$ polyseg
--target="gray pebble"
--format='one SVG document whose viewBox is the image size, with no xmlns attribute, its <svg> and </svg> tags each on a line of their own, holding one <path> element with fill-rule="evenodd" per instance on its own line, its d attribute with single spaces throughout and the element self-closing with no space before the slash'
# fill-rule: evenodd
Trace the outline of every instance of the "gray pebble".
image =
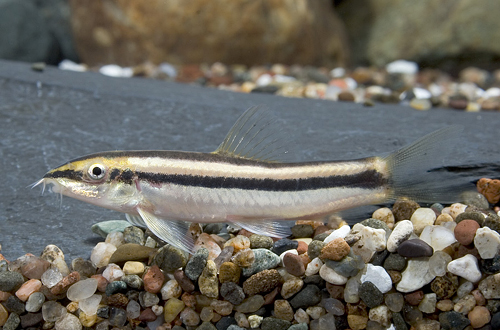
<svg viewBox="0 0 500 330">
<path fill-rule="evenodd" d="M 323 241 L 332 233 L 329 231 L 325 232 L 324 232 L 315 236 L 314 236 L 313 240 L 324 242 Z"/>
<path fill-rule="evenodd" d="M 265 249 L 271 249 L 274 243 L 274 242 L 271 237 L 266 236 L 262 235 L 254 234 L 249 237 L 251 250 L 252 249 L 262 248 Z"/>
<path fill-rule="evenodd" d="M 234 305 L 238 305 L 244 300 L 245 296 L 245 294 L 242 288 L 237 284 L 233 282 L 226 282 L 221 284 L 220 293 L 223 298 L 228 301 Z"/>
<path fill-rule="evenodd" d="M 2 304 L 8 312 L 16 313 L 17 314 L 22 314 L 25 310 L 25 304 L 19 299 L 15 296 L 10 296 L 6 301 L 2 302 Z"/>
<path fill-rule="evenodd" d="M 112 326 L 120 327 L 124 326 L 127 320 L 127 317 L 126 312 L 124 309 L 115 307 L 111 307 L 110 309 L 109 316 L 109 321 Z"/>
<path fill-rule="evenodd" d="M 127 286 L 133 289 L 137 289 L 138 290 L 142 288 L 143 284 L 143 280 L 137 275 L 124 275 L 123 277 L 122 275 L 121 281 L 125 282 Z"/>
<path fill-rule="evenodd" d="M 246 328 L 243 328 L 235 324 L 231 324 L 231 326 L 230 324 L 228 328 L 227 326 L 227 330 L 246 330 Z"/>
<path fill-rule="evenodd" d="M 350 252 L 349 254 L 339 261 L 327 260 L 325 262 L 326 266 L 334 270 L 339 274 L 346 277 L 351 277 L 357 275 L 361 269 L 363 269 L 365 265 L 361 257 Z"/>
<path fill-rule="evenodd" d="M 195 329 L 198 330 L 217 330 L 217 328 L 210 322 L 209 322 L 205 321 L 207 322 L 203 322 Z"/>
<path fill-rule="evenodd" d="M 125 243 L 132 243 L 142 245 L 146 244 L 145 243 L 145 237 L 144 233 L 140 228 L 133 226 L 129 226 L 123 230 L 123 236 Z"/>
<path fill-rule="evenodd" d="M 474 206 L 481 210 L 489 208 L 489 204 L 485 196 L 480 193 L 476 191 L 468 191 L 466 192 L 465 192 L 461 195 L 462 199 L 462 203 L 469 206 Z"/>
<path fill-rule="evenodd" d="M 2 271 L 4 272 L 0 272 L 0 291 L 8 292 L 16 290 L 24 283 L 24 279 L 22 275 L 20 273 L 12 271 Z"/>
<path fill-rule="evenodd" d="M 291 324 L 291 322 L 289 321 L 276 318 L 272 317 L 265 317 L 262 322 L 260 329 L 265 330 L 285 330 L 289 328 Z"/>
<path fill-rule="evenodd" d="M 291 306 L 295 309 L 302 308 L 306 308 L 310 306 L 313 306 L 317 304 L 321 301 L 322 295 L 320 290 L 315 284 L 309 284 L 293 297 L 290 301 Z"/>
<path fill-rule="evenodd" d="M 289 327 L 288 330 L 308 330 L 308 327 L 307 323 L 297 323 L 299 324 L 294 324 Z"/>
<path fill-rule="evenodd" d="M 210 224 L 206 224 L 203 228 L 203 232 L 209 234 L 219 234 L 221 231 L 224 225 L 223 223 L 208 223 Z"/>
<path fill-rule="evenodd" d="M 246 268 L 242 268 L 242 276 L 248 277 L 254 274 L 264 270 L 274 268 L 278 265 L 280 261 L 280 257 L 276 254 L 266 249 L 254 249 L 253 251 L 255 256 L 255 260 L 251 266 Z"/>
<path fill-rule="evenodd" d="M 90 277 L 96 273 L 96 268 L 95 268 L 90 260 L 85 260 L 82 258 L 78 257 L 78 258 L 73 259 L 71 263 L 72 269 L 73 271 L 77 271 L 80 275 L 82 277 Z"/>
<path fill-rule="evenodd" d="M 196 252 L 187 263 L 184 271 L 187 277 L 193 281 L 196 281 L 201 274 L 207 263 L 209 253 L 208 249 L 204 248 L 199 248 Z"/>
<path fill-rule="evenodd" d="M 315 259 L 317 256 L 318 258 L 321 253 L 321 251 L 326 244 L 322 241 L 316 240 L 312 240 L 308 247 L 308 255 L 311 260 Z"/>
<path fill-rule="evenodd" d="M 20 320 L 19 316 L 15 313 L 10 313 L 10 314 L 5 324 L 4 324 L 2 329 L 5 330 L 15 330 L 20 324 Z"/>
<path fill-rule="evenodd" d="M 388 227 L 386 223 L 380 220 L 372 218 L 369 218 L 359 223 L 365 226 L 370 227 L 376 229 L 385 229 L 383 230 L 387 233 L 390 233 L 391 231 L 389 227 Z"/>
<path fill-rule="evenodd" d="M 385 260 L 383 266 L 386 270 L 392 270 L 401 271 L 406 267 L 407 261 L 404 257 L 396 253 L 391 253 Z"/>
<path fill-rule="evenodd" d="M 159 249 L 153 259 L 152 265 L 156 265 L 160 267 L 163 271 L 169 273 L 174 271 L 179 268 L 183 268 L 187 264 L 188 258 L 185 252 L 177 248 L 170 245 L 165 245 Z"/>
<path fill-rule="evenodd" d="M 382 303 L 384 298 L 383 295 L 379 289 L 372 283 L 367 281 L 368 282 L 364 282 L 360 285 L 358 293 L 361 300 L 370 308 L 372 308 L 378 306 Z"/>
<path fill-rule="evenodd" d="M 298 224 L 300 225 L 295 225 L 291 227 L 291 230 L 293 237 L 298 238 L 310 238 L 314 235 L 314 230 L 312 226 L 310 225 L 302 224 Z"/>
<path fill-rule="evenodd" d="M 279 256 L 280 255 L 284 252 L 289 250 L 296 249 L 298 246 L 298 241 L 291 240 L 286 238 L 284 238 L 277 241 L 273 244 L 272 251 L 273 252 Z"/>
<path fill-rule="evenodd" d="M 45 297 L 43 293 L 39 292 L 33 292 L 29 297 L 26 303 L 25 308 L 27 312 L 30 312 L 35 313 L 39 311 L 45 301 Z"/>
</svg>

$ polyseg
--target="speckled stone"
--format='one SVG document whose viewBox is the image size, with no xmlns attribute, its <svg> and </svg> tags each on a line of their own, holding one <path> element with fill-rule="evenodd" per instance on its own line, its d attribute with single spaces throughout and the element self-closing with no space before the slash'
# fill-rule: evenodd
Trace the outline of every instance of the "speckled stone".
<svg viewBox="0 0 500 330">
<path fill-rule="evenodd" d="M 346 241 L 342 238 L 336 238 L 325 245 L 322 249 L 319 257 L 323 260 L 328 259 L 336 261 L 340 261 L 343 258 L 349 254 L 350 248 Z"/>
<path fill-rule="evenodd" d="M 291 297 L 301 290 L 303 288 L 304 282 L 301 278 L 292 277 L 287 279 L 286 279 L 281 289 L 280 293 L 283 298 L 287 299 Z"/>
<path fill-rule="evenodd" d="M 0 291 L 10 292 L 16 290 L 23 284 L 24 280 L 23 276 L 19 273 L 17 272 L 7 271 L 3 271 L 5 272 L 0 272 Z"/>
<path fill-rule="evenodd" d="M 220 283 L 231 282 L 233 282 L 238 283 L 240 278 L 241 270 L 239 266 L 231 262 L 225 262 L 220 266 L 219 273 L 219 279 Z"/>
<path fill-rule="evenodd" d="M 174 247 L 170 245 L 166 245 L 159 249 L 153 259 L 152 265 L 157 265 L 164 271 L 168 273 L 172 272 L 179 268 L 183 268 L 187 263 L 188 259 L 186 253 L 181 250 Z"/>
<path fill-rule="evenodd" d="M 287 300 L 279 299 L 281 300 L 275 300 L 274 303 L 274 316 L 277 318 L 288 321 L 293 321 L 294 317 L 294 312 L 290 304 Z"/>
<path fill-rule="evenodd" d="M 417 209 L 421 206 L 417 203 L 409 200 L 397 200 L 394 204 L 392 210 L 393 213 L 396 220 L 397 221 L 405 220 L 409 220 L 416 209 Z"/>
<path fill-rule="evenodd" d="M 131 243 L 140 245 L 144 245 L 145 241 L 145 238 L 144 233 L 140 228 L 133 226 L 128 226 L 130 227 L 126 227 L 123 231 L 123 236 L 125 243 Z"/>
<path fill-rule="evenodd" d="M 198 279 L 199 288 L 201 293 L 206 296 L 212 298 L 217 298 L 219 294 L 217 271 L 214 261 L 208 260 L 205 267 L 202 272 Z"/>
<path fill-rule="evenodd" d="M 272 317 L 268 317 L 264 318 L 261 324 L 260 329 L 265 330 L 287 330 L 290 326 L 291 325 L 290 321 L 284 320 L 278 318 Z"/>
<path fill-rule="evenodd" d="M 478 192 L 472 191 L 467 191 L 463 193 L 462 192 L 461 198 L 462 196 L 462 203 L 467 205 L 476 207 L 479 209 L 488 209 L 489 205 L 488 201 L 485 196 Z"/>
<path fill-rule="evenodd" d="M 402 242 L 397 249 L 397 253 L 402 256 L 408 258 L 429 257 L 433 255 L 433 248 L 428 244 L 422 240 L 418 239 L 411 239 Z"/>
<path fill-rule="evenodd" d="M 391 231 L 388 225 L 383 221 L 378 219 L 370 218 L 360 222 L 362 225 L 370 227 L 376 229 L 382 229 L 387 232 L 385 233 L 390 233 Z"/>
<path fill-rule="evenodd" d="M 310 306 L 313 306 L 317 304 L 321 301 L 321 292 L 317 285 L 309 284 L 293 297 L 290 301 L 291 306 L 295 309 L 302 308 L 306 308 Z"/>
<path fill-rule="evenodd" d="M 436 293 L 437 297 L 440 299 L 447 299 L 452 297 L 456 292 L 458 288 L 458 277 L 450 273 L 446 273 L 446 276 L 439 276 L 434 279 L 431 283 L 431 288 L 432 292 Z"/>
<path fill-rule="evenodd" d="M 484 224 L 485 218 L 483 214 L 479 212 L 470 211 L 466 211 L 466 212 L 461 213 L 455 218 L 455 222 L 458 224 L 464 220 L 473 220 L 477 222 L 480 227 Z"/>
<path fill-rule="evenodd" d="M 261 248 L 266 249 L 271 249 L 274 243 L 274 242 L 271 237 L 266 236 L 262 235 L 254 234 L 249 237 L 250 243 L 250 248 L 253 249 L 257 249 Z"/>
<path fill-rule="evenodd" d="M 314 233 L 314 229 L 311 225 L 303 224 L 298 224 L 293 226 L 292 225 L 291 229 L 293 237 L 298 238 L 310 238 L 312 237 Z"/>
<path fill-rule="evenodd" d="M 279 240 L 274 243 L 272 249 L 271 249 L 275 254 L 280 255 L 284 252 L 288 250 L 297 249 L 298 245 L 298 243 L 299 242 L 285 238 L 280 240 Z"/>
<path fill-rule="evenodd" d="M 308 255 L 311 260 L 312 260 L 315 258 L 320 256 L 322 250 L 326 244 L 326 243 L 323 242 L 318 240 L 314 240 L 309 244 L 308 251 Z"/>
<path fill-rule="evenodd" d="M 439 321 L 441 325 L 441 329 L 446 330 L 461 330 L 465 328 L 466 326 L 470 325 L 470 320 L 460 313 L 454 311 L 450 311 L 448 312 L 444 312 L 439 314 Z"/>
<path fill-rule="evenodd" d="M 402 256 L 397 253 L 391 253 L 385 260 L 383 266 L 386 270 L 392 270 L 401 271 L 405 268 L 407 264 L 407 260 Z"/>
<path fill-rule="evenodd" d="M 370 308 L 371 308 L 375 307 L 383 303 L 384 298 L 382 292 L 372 283 L 367 281 L 362 283 L 361 284 L 359 288 L 359 296 L 362 301 Z"/>
<path fill-rule="evenodd" d="M 250 267 L 246 268 L 242 268 L 242 272 L 243 276 L 248 277 L 263 270 L 275 268 L 280 262 L 280 257 L 274 253 L 269 250 L 265 249 L 254 249 L 255 259 L 254 263 Z M 298 242 L 294 241 L 298 246 Z"/>
<path fill-rule="evenodd" d="M 204 248 L 199 248 L 196 252 L 190 259 L 187 263 L 184 271 L 187 277 L 193 281 L 196 281 L 201 274 L 206 265 L 208 259 L 209 253 L 208 249 Z"/>
<path fill-rule="evenodd" d="M 500 255 L 498 255 L 493 258 L 489 259 L 481 259 L 480 264 L 481 271 L 487 274 L 494 274 L 500 272 Z"/>
<path fill-rule="evenodd" d="M 249 296 L 259 293 L 265 293 L 271 291 L 279 285 L 283 283 L 283 279 L 277 270 L 273 269 L 265 270 L 253 275 L 246 280 L 243 284 L 243 289 L 245 293 Z"/>
<path fill-rule="evenodd" d="M 226 282 L 221 284 L 220 292 L 221 296 L 226 300 L 230 302 L 234 305 L 238 305 L 242 303 L 243 299 L 245 298 L 245 294 L 242 288 L 237 284 L 233 282 Z"/>
</svg>

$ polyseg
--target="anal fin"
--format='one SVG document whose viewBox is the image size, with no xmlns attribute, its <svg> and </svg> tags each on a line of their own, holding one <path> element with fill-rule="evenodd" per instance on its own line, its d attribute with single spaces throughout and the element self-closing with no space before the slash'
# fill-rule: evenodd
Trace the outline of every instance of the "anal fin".
<svg viewBox="0 0 500 330">
<path fill-rule="evenodd" d="M 188 231 L 189 227 L 187 223 L 180 221 L 162 219 L 142 209 L 138 208 L 138 211 L 142 219 L 148 228 L 158 237 L 170 244 L 182 250 L 192 254 L 194 243 L 192 238 Z"/>
<path fill-rule="evenodd" d="M 261 235 L 279 238 L 283 238 L 291 235 L 291 231 L 290 227 L 286 221 L 268 220 L 264 220 L 260 219 L 258 220 L 243 219 L 239 220 L 230 220 L 230 222 L 235 224 L 253 233 Z"/>
</svg>

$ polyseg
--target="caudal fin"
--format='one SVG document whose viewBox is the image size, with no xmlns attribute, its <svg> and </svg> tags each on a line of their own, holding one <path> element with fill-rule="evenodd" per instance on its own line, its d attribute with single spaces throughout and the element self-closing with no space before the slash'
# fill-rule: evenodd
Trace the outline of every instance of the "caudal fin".
<svg viewBox="0 0 500 330">
<path fill-rule="evenodd" d="M 460 194 L 466 190 L 469 183 L 451 173 L 432 171 L 430 170 L 440 167 L 443 161 L 449 153 L 454 145 L 458 140 L 463 127 L 457 125 L 453 125 L 441 129 L 427 135 L 413 143 L 391 154 L 385 158 L 390 172 L 390 183 L 393 192 L 392 199 L 404 197 L 420 202 L 437 202 L 448 203 L 460 201 Z"/>
</svg>

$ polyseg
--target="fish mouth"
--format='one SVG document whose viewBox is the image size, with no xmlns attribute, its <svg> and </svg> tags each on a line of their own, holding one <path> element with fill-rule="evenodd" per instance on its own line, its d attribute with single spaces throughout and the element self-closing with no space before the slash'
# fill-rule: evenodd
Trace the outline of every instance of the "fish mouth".
<svg viewBox="0 0 500 330">
<path fill-rule="evenodd" d="M 57 180 L 46 178 L 48 177 L 43 177 L 43 178 L 37 181 L 30 185 L 28 186 L 32 189 L 36 187 L 41 185 L 42 187 L 42 195 L 43 195 L 45 191 L 47 186 L 50 185 L 49 190 L 54 193 L 62 194 L 63 187 L 62 186 Z"/>
</svg>

